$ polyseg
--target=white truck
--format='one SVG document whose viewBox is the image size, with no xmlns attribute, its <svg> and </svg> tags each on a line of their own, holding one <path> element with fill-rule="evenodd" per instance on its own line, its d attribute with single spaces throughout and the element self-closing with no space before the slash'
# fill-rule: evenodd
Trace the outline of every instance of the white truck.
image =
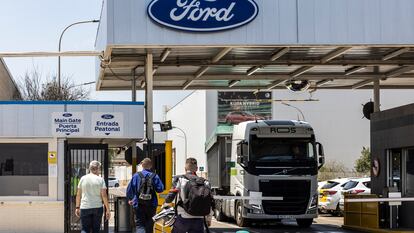
<svg viewBox="0 0 414 233">
<path fill-rule="evenodd" d="M 317 182 L 318 169 L 324 165 L 324 156 L 322 144 L 316 142 L 313 129 L 308 123 L 299 121 L 290 121 L 262 120 L 245 122 L 232 126 L 219 126 L 214 134 L 206 144 L 208 171 L 208 176 L 217 199 L 215 199 L 215 216 L 217 220 L 221 221 L 227 218 L 234 218 L 239 226 L 245 226 L 251 221 L 267 220 L 278 221 L 285 219 L 295 219 L 300 227 L 309 227 L 317 216 L 318 201 Z"/>
</svg>

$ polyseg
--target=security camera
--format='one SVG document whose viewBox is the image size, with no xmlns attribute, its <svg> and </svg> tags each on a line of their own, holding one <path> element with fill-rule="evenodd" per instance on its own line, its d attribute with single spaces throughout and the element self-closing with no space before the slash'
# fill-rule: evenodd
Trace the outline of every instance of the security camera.
<svg viewBox="0 0 414 233">
<path fill-rule="evenodd" d="M 307 80 L 289 80 L 285 82 L 285 84 L 286 88 L 290 90 L 295 92 L 306 91 L 310 86 L 310 82 Z"/>
</svg>

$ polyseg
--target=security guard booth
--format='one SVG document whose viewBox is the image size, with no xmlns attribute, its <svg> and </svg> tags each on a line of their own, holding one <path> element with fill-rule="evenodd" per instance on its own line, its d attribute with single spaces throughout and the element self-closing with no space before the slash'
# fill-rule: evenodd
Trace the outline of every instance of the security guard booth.
<svg viewBox="0 0 414 233">
<path fill-rule="evenodd" d="M 371 137 L 372 159 L 372 193 L 384 197 L 395 197 L 410 198 L 414 197 L 414 104 L 410 104 L 405 106 L 379 112 L 373 114 L 371 120 Z M 414 207 L 414 202 L 406 201 L 408 202 L 393 203 L 397 205 L 385 205 L 382 210 L 384 222 L 383 227 L 388 228 L 406 228 L 414 229 L 414 225 L 412 212 Z"/>
<path fill-rule="evenodd" d="M 141 140 L 144 136 L 144 111 L 142 102 L 64 102 L 60 101 L 44 102 L 15 101 L 11 102 L 0 102 L 0 220 L 0 233 L 19 232 L 48 233 L 65 232 L 69 233 L 80 232 L 80 219 L 74 216 L 74 202 L 80 177 L 88 173 L 89 164 L 93 159 L 102 162 L 102 175 L 107 182 L 108 176 L 108 148 L 117 148 L 122 147 L 134 140 Z M 108 227 L 103 223 L 101 232 L 108 232 Z"/>
</svg>

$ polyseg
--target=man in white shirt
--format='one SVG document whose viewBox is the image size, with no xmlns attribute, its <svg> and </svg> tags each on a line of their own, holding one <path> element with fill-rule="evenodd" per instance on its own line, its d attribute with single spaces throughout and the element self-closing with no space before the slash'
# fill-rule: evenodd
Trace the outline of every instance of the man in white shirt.
<svg viewBox="0 0 414 233">
<path fill-rule="evenodd" d="M 104 211 L 103 204 L 105 207 L 105 216 L 108 221 L 110 217 L 110 212 L 107 193 L 107 188 L 105 182 L 103 178 L 99 176 L 101 168 L 101 163 L 97 161 L 91 161 L 89 167 L 90 173 L 82 177 L 79 182 L 77 191 L 76 202 L 76 216 L 80 217 L 82 226 L 81 233 L 99 233 L 101 225 L 102 220 L 102 216 Z"/>
</svg>

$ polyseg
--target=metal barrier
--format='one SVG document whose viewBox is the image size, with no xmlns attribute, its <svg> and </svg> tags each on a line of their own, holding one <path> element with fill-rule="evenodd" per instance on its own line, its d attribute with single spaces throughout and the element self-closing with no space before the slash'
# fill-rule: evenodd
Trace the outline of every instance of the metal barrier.
<svg viewBox="0 0 414 233">
<path fill-rule="evenodd" d="M 398 228 L 399 211 L 398 210 L 399 206 L 401 206 L 403 202 L 414 202 L 414 197 L 408 197 L 402 198 L 400 192 L 388 192 L 390 197 L 384 198 L 375 196 L 377 195 L 346 195 L 344 202 L 345 212 L 344 227 L 363 227 L 373 229 L 380 229 L 380 222 L 385 219 L 382 215 L 382 220 L 378 209 L 383 208 L 382 212 L 386 210 L 382 207 L 384 207 L 384 203 L 388 203 L 390 207 L 387 211 L 389 211 L 389 226 L 391 229 Z M 396 216 L 392 213 L 395 212 Z"/>
<path fill-rule="evenodd" d="M 380 217 L 379 216 L 379 202 L 366 202 L 361 200 L 377 198 L 377 195 L 346 195 L 344 203 L 344 226 L 353 227 L 358 227 L 374 229 L 380 229 L 379 221 Z"/>
<path fill-rule="evenodd" d="M 414 202 L 414 198 L 361 198 L 359 199 L 345 199 L 345 203 L 355 203 L 364 202 L 373 203 L 378 202 L 376 203 L 385 202 Z"/>
<path fill-rule="evenodd" d="M 272 200 L 283 201 L 283 197 L 270 197 L 252 196 L 213 196 L 214 199 L 219 200 L 257 200 Z"/>
</svg>

